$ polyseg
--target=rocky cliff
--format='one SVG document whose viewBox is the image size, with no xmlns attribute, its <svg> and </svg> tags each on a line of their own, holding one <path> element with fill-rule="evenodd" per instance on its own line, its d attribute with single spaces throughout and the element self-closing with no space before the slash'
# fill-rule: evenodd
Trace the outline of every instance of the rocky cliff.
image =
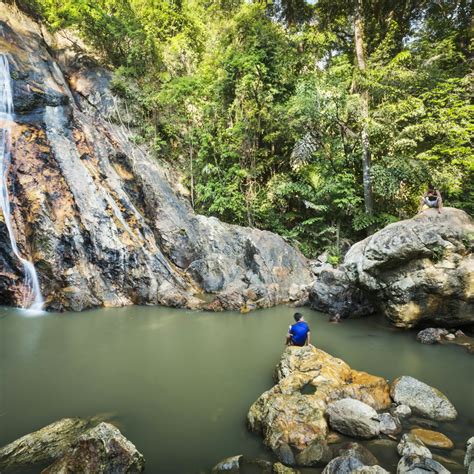
<svg viewBox="0 0 474 474">
<path fill-rule="evenodd" d="M 225 224 L 215 219 L 194 214 L 188 202 L 177 194 L 166 178 L 164 170 L 143 150 L 131 144 L 117 114 L 116 100 L 109 90 L 111 75 L 85 56 L 75 43 L 64 37 L 51 37 L 41 26 L 12 7 L 0 2 L 0 51 L 9 63 L 13 93 L 14 123 L 9 125 L 11 130 L 11 162 L 6 169 L 13 228 L 21 255 L 35 264 L 47 308 L 58 310 L 81 310 L 88 307 L 136 304 L 160 304 L 195 308 L 236 309 L 247 303 L 263 307 L 297 298 L 301 287 L 310 283 L 312 278 L 307 261 L 300 253 L 272 233 Z M 0 305 L 18 305 L 25 293 L 23 268 L 12 251 L 4 217 L 0 214 Z M 200 298 L 210 292 L 214 297 Z"/>
<path fill-rule="evenodd" d="M 342 317 L 354 314 L 367 314 L 374 311 L 380 311 L 398 327 L 413 327 L 418 325 L 435 324 L 450 326 L 474 324 L 474 225 L 472 220 L 464 211 L 445 207 L 439 215 L 434 209 L 424 211 L 413 218 L 389 225 L 380 231 L 351 247 L 339 269 L 326 268 L 322 270 L 311 290 L 311 299 L 314 308 L 340 313 Z"/>
</svg>

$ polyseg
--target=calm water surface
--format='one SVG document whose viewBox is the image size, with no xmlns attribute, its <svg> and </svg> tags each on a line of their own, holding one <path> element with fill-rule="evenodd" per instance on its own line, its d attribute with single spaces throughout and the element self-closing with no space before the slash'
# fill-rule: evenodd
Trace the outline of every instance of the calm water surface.
<svg viewBox="0 0 474 474">
<path fill-rule="evenodd" d="M 0 307 L 0 446 L 62 417 L 107 414 L 146 457 L 147 473 L 197 473 L 207 471 L 222 458 L 241 453 L 251 456 L 269 457 L 259 437 L 248 433 L 245 426 L 245 417 L 249 407 L 261 393 L 272 386 L 272 372 L 282 352 L 284 337 L 293 312 L 291 308 L 279 307 L 247 314 L 194 312 L 157 307 L 130 307 L 118 309 L 103 309 L 74 314 L 50 314 L 39 317 L 26 317 L 17 310 Z M 392 379 L 401 375 L 412 375 L 438 388 L 447 395 L 459 411 L 461 422 L 444 428 L 460 448 L 474 432 L 474 357 L 457 346 L 425 346 L 415 342 L 415 333 L 391 329 L 379 318 L 346 321 L 337 325 L 328 323 L 325 315 L 303 309 L 312 329 L 312 343 L 347 362 L 353 367 Z"/>
</svg>

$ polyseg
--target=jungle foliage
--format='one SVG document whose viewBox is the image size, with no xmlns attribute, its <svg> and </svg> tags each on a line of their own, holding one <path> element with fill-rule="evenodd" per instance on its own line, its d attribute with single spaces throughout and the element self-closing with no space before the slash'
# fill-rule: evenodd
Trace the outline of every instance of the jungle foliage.
<svg viewBox="0 0 474 474">
<path fill-rule="evenodd" d="M 357 239 L 389 222 L 413 215 L 427 183 L 432 182 L 441 190 L 446 204 L 474 212 L 473 106 L 472 101 L 473 3 L 468 0 L 280 0 L 272 1 L 207 0 L 22 0 L 23 6 L 41 16 L 52 29 L 73 28 L 99 53 L 103 62 L 115 71 L 114 87 L 134 111 L 136 140 L 147 144 L 158 157 L 179 166 L 191 191 L 191 201 L 197 212 L 218 217 L 224 221 L 273 230 L 295 243 L 310 257 L 327 248 L 335 260 L 345 242 Z M 364 130 L 367 135 L 366 151 L 370 153 L 370 174 L 364 181 L 362 163 Z M 370 185 L 374 209 L 371 213 L 364 205 L 364 184 Z M 357 32 L 361 42 L 364 68 L 355 54 Z M 354 31 L 355 19 L 359 18 L 360 31 Z M 364 113 L 364 99 L 369 111 Z"/>
</svg>

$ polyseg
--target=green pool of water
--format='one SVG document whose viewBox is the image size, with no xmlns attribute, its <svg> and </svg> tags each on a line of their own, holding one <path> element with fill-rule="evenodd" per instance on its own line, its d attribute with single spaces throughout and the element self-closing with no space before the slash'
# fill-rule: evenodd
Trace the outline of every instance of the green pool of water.
<svg viewBox="0 0 474 474">
<path fill-rule="evenodd" d="M 284 347 L 285 335 L 294 310 L 285 306 L 245 314 L 193 312 L 159 307 L 129 307 L 89 311 L 78 314 L 50 314 L 38 317 L 27 317 L 17 310 L 0 307 L 0 446 L 63 417 L 107 414 L 146 457 L 147 473 L 198 473 L 207 471 L 222 458 L 242 453 L 255 457 L 271 457 L 258 436 L 247 432 L 245 418 L 249 407 L 261 393 L 272 386 L 272 373 Z M 416 342 L 414 333 L 392 329 L 380 318 L 349 320 L 337 325 L 329 323 L 326 316 L 307 309 L 302 309 L 312 329 L 312 342 L 318 347 L 343 359 L 354 368 L 392 379 L 401 375 L 411 375 L 438 388 L 448 396 L 460 413 L 460 422 L 442 428 L 460 448 L 474 432 L 474 357 L 457 346 L 425 346 Z"/>
</svg>

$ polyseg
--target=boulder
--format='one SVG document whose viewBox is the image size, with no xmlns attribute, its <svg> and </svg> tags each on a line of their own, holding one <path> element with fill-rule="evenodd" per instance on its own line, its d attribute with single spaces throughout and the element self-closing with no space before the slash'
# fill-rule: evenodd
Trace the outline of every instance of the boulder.
<svg viewBox="0 0 474 474">
<path fill-rule="evenodd" d="M 349 436 L 369 439 L 377 436 L 380 432 L 380 424 L 377 413 L 373 408 L 360 401 L 348 398 L 346 398 L 330 404 L 327 408 L 327 413 L 331 427 L 335 430 Z"/>
<path fill-rule="evenodd" d="M 421 428 L 414 428 L 409 431 L 413 434 L 423 442 L 426 446 L 435 448 L 440 449 L 445 449 L 449 450 L 453 449 L 454 445 L 452 441 L 445 435 L 441 433 L 434 431 Z"/>
<path fill-rule="evenodd" d="M 443 337 L 450 333 L 445 329 L 439 328 L 427 328 L 422 330 L 417 334 L 417 338 L 418 342 L 425 344 L 433 344 L 437 343 L 441 341 Z"/>
<path fill-rule="evenodd" d="M 90 428 L 92 421 L 87 419 L 73 418 L 64 418 L 34 432 L 26 435 L 16 440 L 0 449 L 0 469 L 5 469 L 14 466 L 17 468 L 28 465 L 47 462 L 51 462 L 64 454 L 76 438 Z"/>
<path fill-rule="evenodd" d="M 412 412 L 409 406 L 407 405 L 402 404 L 395 406 L 391 411 L 392 415 L 400 419 L 407 418 L 411 416 Z"/>
<path fill-rule="evenodd" d="M 64 474 L 72 472 L 78 472 L 86 474 L 138 473 L 144 471 L 145 461 L 142 455 L 130 441 L 126 439 L 116 427 L 108 423 L 103 422 L 79 436 L 65 453 L 49 467 L 43 470 L 41 474 Z"/>
<path fill-rule="evenodd" d="M 432 458 L 432 455 L 430 451 L 424 444 L 422 440 L 415 435 L 410 433 L 411 434 L 404 434 L 401 439 L 397 447 L 397 450 L 400 456 L 419 456 L 425 458 Z"/>
<path fill-rule="evenodd" d="M 402 327 L 412 327 L 429 321 L 438 324 L 455 326 L 472 324 L 474 320 L 472 284 L 474 276 L 473 237 L 474 224 L 471 218 L 463 211 L 445 207 L 440 215 L 434 210 L 425 211 L 411 219 L 392 224 L 352 248 L 348 253 L 344 262 L 355 273 L 361 286 L 376 294 L 380 309 L 396 325 Z"/>
<path fill-rule="evenodd" d="M 348 456 L 339 456 L 330 461 L 327 465 L 322 472 L 322 474 L 349 474 L 353 473 L 356 469 L 364 467 L 363 463 L 358 459 L 354 457 Z"/>
<path fill-rule="evenodd" d="M 470 216 L 461 210 L 445 207 L 439 215 L 434 209 L 425 211 L 410 219 L 391 224 L 350 248 L 341 266 L 334 270 L 322 271 L 313 287 L 310 297 L 312 305 L 319 309 L 329 311 L 345 310 L 345 300 L 353 298 L 359 310 L 359 301 L 364 301 L 383 314 L 396 326 L 407 328 L 431 324 L 456 327 L 474 323 L 474 225 Z"/>
<path fill-rule="evenodd" d="M 379 415 L 380 425 L 380 431 L 381 433 L 389 436 L 393 436 L 398 434 L 402 431 L 402 427 L 400 422 L 398 418 L 393 416 L 389 413 L 383 413 Z"/>
<path fill-rule="evenodd" d="M 371 410 L 371 416 L 377 409 L 387 409 L 391 405 L 387 382 L 382 378 L 351 369 L 346 363 L 312 346 L 286 348 L 276 369 L 275 375 L 276 385 L 262 395 L 250 408 L 247 419 L 249 428 L 263 436 L 265 444 L 275 453 L 280 461 L 289 466 L 299 462 L 307 464 L 311 458 L 311 463 L 321 463 L 327 459 L 327 449 L 329 430 L 326 415 L 328 405 L 340 399 L 344 399 L 349 394 Z"/>
<path fill-rule="evenodd" d="M 410 376 L 403 376 L 393 381 L 391 386 L 390 393 L 394 401 L 409 406 L 413 411 L 431 419 L 438 421 L 447 421 L 456 419 L 457 415 L 457 411 L 445 395 L 438 390 Z"/>
<path fill-rule="evenodd" d="M 436 461 L 430 458 L 422 457 L 414 455 L 412 456 L 403 456 L 400 460 L 397 466 L 397 474 L 410 474 L 408 473 L 419 474 L 431 473 L 442 474 L 450 474 L 450 472 L 442 465 Z"/>
<path fill-rule="evenodd" d="M 303 467 L 310 466 L 323 466 L 327 464 L 332 458 L 332 452 L 325 441 L 315 441 L 296 455 L 296 464 Z"/>
</svg>

